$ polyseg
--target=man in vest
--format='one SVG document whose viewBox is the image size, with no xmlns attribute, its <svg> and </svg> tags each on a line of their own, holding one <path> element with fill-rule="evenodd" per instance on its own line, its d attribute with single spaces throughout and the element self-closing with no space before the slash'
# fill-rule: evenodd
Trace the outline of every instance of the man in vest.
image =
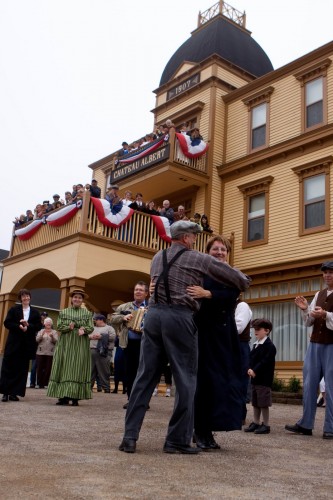
<svg viewBox="0 0 333 500">
<path fill-rule="evenodd" d="M 297 306 L 301 309 L 304 322 L 306 326 L 313 326 L 310 342 L 304 361 L 303 374 L 303 414 L 300 420 L 294 425 L 286 425 L 285 429 L 291 432 L 306 435 L 312 435 L 317 405 L 317 391 L 320 380 L 324 375 L 326 386 L 326 408 L 323 432 L 323 439 L 333 439 L 333 261 L 323 262 L 321 269 L 323 273 L 323 279 L 327 287 L 323 290 L 317 292 L 310 305 L 304 297 L 296 297 L 295 302 Z"/>
<path fill-rule="evenodd" d="M 160 368 L 163 356 L 167 354 L 177 391 L 173 413 L 170 420 L 166 439 L 163 450 L 166 453 L 197 454 L 199 449 L 190 446 L 193 433 L 194 419 L 193 405 L 196 386 L 198 349 L 197 334 L 192 315 L 198 310 L 200 304 L 186 292 L 189 285 L 202 285 L 204 276 L 208 275 L 216 280 L 243 290 L 249 287 L 250 279 L 239 271 L 209 255 L 192 250 L 197 236 L 202 230 L 197 224 L 189 221 L 178 221 L 170 226 L 172 244 L 168 249 L 160 251 L 154 256 L 151 267 L 151 280 L 154 285 L 154 292 L 149 301 L 149 306 L 144 325 L 144 333 L 142 338 L 139 368 L 131 393 L 125 420 L 125 433 L 118 450 L 134 454 L 141 427 L 153 391 L 160 378 Z"/>
</svg>

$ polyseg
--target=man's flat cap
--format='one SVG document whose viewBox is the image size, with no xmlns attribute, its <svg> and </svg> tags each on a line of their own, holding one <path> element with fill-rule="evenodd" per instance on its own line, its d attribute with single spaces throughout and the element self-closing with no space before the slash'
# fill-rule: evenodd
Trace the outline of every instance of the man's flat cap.
<svg viewBox="0 0 333 500">
<path fill-rule="evenodd" d="M 327 261 L 323 263 L 321 267 L 321 271 L 325 271 L 325 270 L 329 269 L 333 270 L 333 261 Z"/>
<path fill-rule="evenodd" d="M 193 222 L 180 220 L 172 224 L 170 228 L 171 235 L 172 239 L 174 239 L 185 233 L 190 233 L 197 234 L 202 232 L 202 228 L 197 224 Z"/>
</svg>

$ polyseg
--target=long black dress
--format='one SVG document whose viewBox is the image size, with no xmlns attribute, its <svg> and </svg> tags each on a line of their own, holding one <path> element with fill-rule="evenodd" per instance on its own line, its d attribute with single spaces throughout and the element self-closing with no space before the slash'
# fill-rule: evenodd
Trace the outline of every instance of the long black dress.
<svg viewBox="0 0 333 500">
<path fill-rule="evenodd" d="M 23 331 L 19 328 L 20 320 L 24 318 L 22 305 L 14 305 L 8 312 L 4 325 L 9 331 L 5 347 L 1 370 L 0 383 L 0 393 L 10 395 L 25 396 L 27 379 L 29 367 L 29 360 L 35 359 L 37 347 L 36 340 L 36 335 L 41 327 L 40 312 L 31 306 L 28 321 L 29 325 L 26 332 Z"/>
<path fill-rule="evenodd" d="M 241 358 L 239 341 L 234 314 L 239 290 L 235 288 L 230 288 L 207 277 L 204 281 L 203 287 L 212 293 L 212 299 L 203 299 L 201 307 L 195 318 L 198 327 L 199 353 L 197 388 L 195 399 L 195 433 L 204 434 L 208 431 L 228 431 L 241 429 L 243 405 L 241 365 Z"/>
</svg>

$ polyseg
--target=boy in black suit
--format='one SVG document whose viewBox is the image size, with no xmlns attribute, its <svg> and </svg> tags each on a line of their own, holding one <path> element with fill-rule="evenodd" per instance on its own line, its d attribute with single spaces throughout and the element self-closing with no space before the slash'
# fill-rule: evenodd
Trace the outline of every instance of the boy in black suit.
<svg viewBox="0 0 333 500">
<path fill-rule="evenodd" d="M 252 393 L 252 403 L 254 415 L 254 421 L 248 427 L 243 430 L 246 432 L 253 432 L 256 434 L 266 434 L 270 433 L 269 418 L 269 407 L 272 406 L 272 386 L 274 375 L 276 348 L 268 336 L 272 329 L 272 324 L 268 319 L 260 318 L 252 321 L 251 325 L 255 333 L 256 341 L 250 354 L 250 367 L 247 374 L 251 377 Z M 261 413 L 263 418 L 262 424 L 260 424 L 260 419 Z"/>
</svg>

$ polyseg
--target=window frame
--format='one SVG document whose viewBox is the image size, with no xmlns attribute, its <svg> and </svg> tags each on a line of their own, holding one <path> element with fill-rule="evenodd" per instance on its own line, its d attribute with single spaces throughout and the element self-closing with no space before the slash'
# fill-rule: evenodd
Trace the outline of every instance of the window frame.
<svg viewBox="0 0 333 500">
<path fill-rule="evenodd" d="M 331 63 L 333 62 L 328 58 L 299 72 L 294 74 L 294 77 L 300 82 L 301 90 L 301 129 L 302 133 L 321 127 L 327 124 L 328 116 L 327 105 L 328 107 L 327 98 L 328 89 L 327 84 L 327 70 Z M 322 101 L 323 109 L 323 118 L 322 122 L 307 127 L 307 117 L 306 94 L 306 84 L 322 77 L 323 87 L 322 89 L 323 93 L 323 97 Z"/>
<path fill-rule="evenodd" d="M 248 120 L 247 147 L 248 153 L 255 152 L 265 148 L 269 146 L 270 128 L 270 104 L 271 96 L 274 90 L 274 87 L 270 86 L 242 100 L 248 109 Z M 266 111 L 265 134 L 265 143 L 261 145 L 256 147 L 252 147 L 253 131 L 252 125 L 253 109 L 265 103 L 266 103 Z"/>
<path fill-rule="evenodd" d="M 298 176 L 299 180 L 299 236 L 303 236 L 316 233 L 330 230 L 330 167 L 333 161 L 333 157 L 331 154 L 330 156 L 307 163 L 307 164 L 292 168 L 293 172 Z M 305 209 L 306 205 L 304 201 L 305 190 L 304 189 L 304 180 L 318 175 L 322 175 L 325 174 L 325 221 L 323 225 L 309 228 L 305 228 Z"/>
<path fill-rule="evenodd" d="M 238 186 L 238 188 L 242 193 L 244 202 L 243 205 L 243 227 L 242 248 L 249 248 L 269 243 L 268 242 L 269 214 L 269 203 L 270 185 L 275 177 L 272 176 L 267 176 L 260 179 Z M 250 201 L 251 198 L 260 194 L 265 194 L 265 204 L 264 227 L 264 238 L 259 240 L 249 241 L 248 228 Z"/>
</svg>

